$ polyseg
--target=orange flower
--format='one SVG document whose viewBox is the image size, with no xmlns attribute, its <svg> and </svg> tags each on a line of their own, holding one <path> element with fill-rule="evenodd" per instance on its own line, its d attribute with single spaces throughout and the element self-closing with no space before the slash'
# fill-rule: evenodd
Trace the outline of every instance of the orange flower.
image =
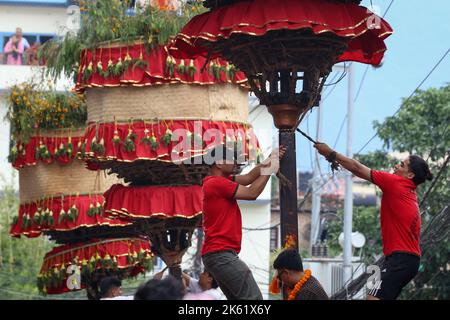
<svg viewBox="0 0 450 320">
<path fill-rule="evenodd" d="M 288 234 L 285 238 L 284 250 L 285 249 L 292 248 L 296 248 L 296 239 L 294 235 L 290 234 Z"/>
<path fill-rule="evenodd" d="M 303 286 L 310 278 L 312 273 L 311 274 L 311 270 L 307 269 L 309 270 L 305 270 L 304 275 L 294 287 L 292 291 L 291 290 L 289 294 L 287 300 L 295 300 L 296 296 Z"/>
<path fill-rule="evenodd" d="M 277 274 L 277 272 L 275 272 L 275 273 L 270 284 L 269 288 L 269 292 L 273 294 L 279 294 L 280 292 L 279 282 Z"/>
</svg>

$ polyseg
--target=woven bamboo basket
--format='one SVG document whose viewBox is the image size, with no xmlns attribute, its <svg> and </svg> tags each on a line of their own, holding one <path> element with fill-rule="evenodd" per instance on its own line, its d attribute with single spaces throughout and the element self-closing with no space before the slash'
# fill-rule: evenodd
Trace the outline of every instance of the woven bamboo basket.
<svg viewBox="0 0 450 320">
<path fill-rule="evenodd" d="M 85 127 L 81 127 L 83 128 L 75 128 L 53 129 L 42 129 L 38 131 L 36 129 L 32 135 L 32 136 L 47 137 L 58 138 L 71 136 L 72 137 L 79 137 L 84 136 L 85 131 Z"/>
<path fill-rule="evenodd" d="M 216 121 L 225 121 L 248 122 L 248 92 L 239 86 L 231 84 L 206 85 L 166 84 L 157 86 L 145 87 L 92 88 L 86 90 L 88 113 L 88 122 L 113 122 L 114 118 L 118 121 L 127 121 L 131 118 L 136 120 L 143 119 L 202 119 Z"/>
<path fill-rule="evenodd" d="M 50 164 L 38 163 L 34 166 L 29 166 L 22 169 L 19 172 L 20 202 L 25 203 L 37 200 L 49 196 L 63 194 L 67 195 L 74 194 L 103 193 L 112 185 L 121 181 L 114 175 L 107 175 L 103 172 L 97 171 L 92 171 L 85 168 L 85 164 L 81 161 L 75 159 L 71 164 L 62 165 L 55 162 Z"/>
</svg>

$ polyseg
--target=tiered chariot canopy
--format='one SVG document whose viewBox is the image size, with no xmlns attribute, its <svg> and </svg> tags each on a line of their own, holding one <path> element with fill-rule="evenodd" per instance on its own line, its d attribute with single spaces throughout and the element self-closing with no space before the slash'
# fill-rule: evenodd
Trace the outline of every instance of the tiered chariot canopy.
<svg viewBox="0 0 450 320">
<path fill-rule="evenodd" d="M 201 156 L 218 143 L 233 142 L 242 146 L 243 153 L 256 160 L 258 145 L 251 127 L 247 122 L 248 112 L 248 95 L 245 76 L 228 63 L 220 59 L 211 60 L 204 71 L 200 70 L 206 62 L 206 58 L 188 59 L 175 59 L 168 54 L 167 47 L 159 46 L 147 52 L 141 42 L 131 45 L 119 44 L 109 47 L 99 48 L 94 51 L 85 50 L 82 55 L 76 91 L 86 92 L 88 111 L 88 126 L 80 155 L 88 161 L 88 167 L 92 169 L 107 169 L 126 181 L 135 184 L 200 183 L 208 170 L 201 159 L 194 164 L 190 159 Z M 118 75 L 108 71 L 107 65 L 112 71 L 118 63 L 123 64 L 125 60 L 130 61 L 125 69 Z M 133 67 L 133 61 L 140 62 L 137 67 Z"/>
<path fill-rule="evenodd" d="M 174 56 L 188 58 L 198 56 L 213 58 L 222 57 L 235 65 L 247 75 L 251 88 L 260 99 L 261 103 L 269 106 L 287 104 L 297 106 L 298 110 L 297 114 L 319 103 L 320 91 L 333 65 L 343 61 L 354 61 L 376 66 L 381 63 L 385 49 L 384 39 L 393 33 L 389 24 L 366 8 L 358 5 L 359 1 L 305 0 L 249 0 L 247 1 L 207 1 L 206 5 L 210 7 L 211 11 L 194 17 L 177 36 L 175 43 L 170 50 Z M 278 124 L 275 118 L 276 124 L 280 127 L 291 127 L 296 123 Z"/>
<path fill-rule="evenodd" d="M 12 87 L 9 99 L 8 117 L 11 121 L 12 133 L 12 146 L 9 158 L 12 164 L 19 172 L 20 202 L 19 213 L 14 219 L 10 232 L 13 237 L 24 235 L 28 237 L 36 237 L 44 233 L 61 243 L 79 241 L 94 235 L 98 237 L 120 228 L 124 235 L 128 234 L 122 227 L 131 226 L 131 222 L 124 219 L 109 219 L 103 216 L 103 192 L 119 180 L 87 170 L 82 162 L 75 157 L 83 140 L 86 115 L 85 103 L 82 96 L 38 90 L 35 85 L 29 83 Z"/>
<path fill-rule="evenodd" d="M 87 289 L 92 298 L 98 299 L 98 280 L 105 276 L 113 275 L 122 279 L 136 276 L 152 269 L 153 261 L 153 255 L 150 248 L 150 244 L 148 240 L 137 238 L 113 238 L 101 240 L 94 239 L 81 243 L 68 244 L 54 248 L 46 254 L 38 278 L 38 287 L 41 292 L 45 294 L 59 294 L 83 289 Z"/>
</svg>

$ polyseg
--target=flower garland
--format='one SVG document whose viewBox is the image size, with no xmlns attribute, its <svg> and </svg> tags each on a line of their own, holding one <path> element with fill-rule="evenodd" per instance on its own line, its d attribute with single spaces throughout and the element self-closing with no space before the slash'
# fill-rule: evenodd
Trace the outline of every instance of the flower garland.
<svg viewBox="0 0 450 320">
<path fill-rule="evenodd" d="M 311 270 L 307 269 L 306 271 L 305 269 L 304 275 L 296 284 L 293 289 L 290 292 L 287 300 L 295 300 L 296 296 L 303 286 L 311 277 Z"/>
</svg>

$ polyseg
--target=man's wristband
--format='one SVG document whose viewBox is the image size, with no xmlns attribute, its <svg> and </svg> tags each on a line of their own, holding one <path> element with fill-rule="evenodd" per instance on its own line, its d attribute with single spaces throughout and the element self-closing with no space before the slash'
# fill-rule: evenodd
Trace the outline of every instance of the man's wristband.
<svg viewBox="0 0 450 320">
<path fill-rule="evenodd" d="M 326 158 L 326 159 L 328 162 L 332 162 L 336 161 L 337 153 L 336 151 L 332 151 Z"/>
</svg>

